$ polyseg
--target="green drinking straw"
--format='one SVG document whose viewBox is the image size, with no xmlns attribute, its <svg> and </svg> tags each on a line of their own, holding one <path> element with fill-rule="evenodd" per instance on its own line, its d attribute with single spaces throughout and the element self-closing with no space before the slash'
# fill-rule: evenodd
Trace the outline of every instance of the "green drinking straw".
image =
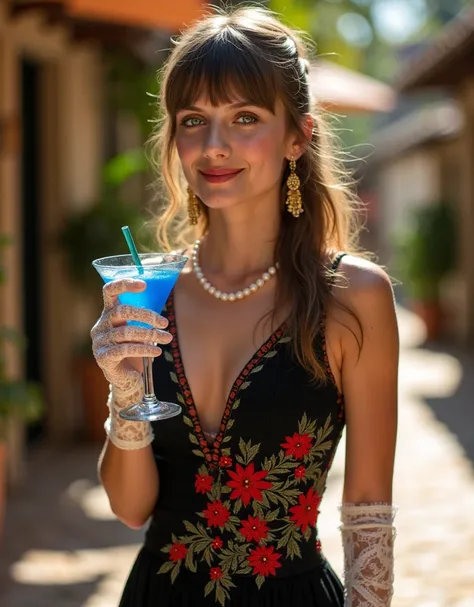
<svg viewBox="0 0 474 607">
<path fill-rule="evenodd" d="M 124 225 L 121 229 L 124 235 L 131 255 L 134 262 L 138 269 L 140 275 L 144 273 L 143 266 L 139 257 L 136 246 L 129 227 Z"/>
</svg>

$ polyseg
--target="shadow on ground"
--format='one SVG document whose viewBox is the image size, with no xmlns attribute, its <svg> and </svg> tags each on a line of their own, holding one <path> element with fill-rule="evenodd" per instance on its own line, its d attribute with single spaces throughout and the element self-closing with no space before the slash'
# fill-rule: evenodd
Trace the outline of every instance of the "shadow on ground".
<svg viewBox="0 0 474 607">
<path fill-rule="evenodd" d="M 132 531 L 117 521 L 111 512 L 95 473 L 99 451 L 89 446 L 66 451 L 36 451 L 31 454 L 27 484 L 15 494 L 7 509 L 4 534 L 0 556 L 0 604 L 4 607 L 51 605 L 62 607 L 94 604 L 88 601 L 107 578 L 114 578 L 122 586 L 143 537 L 143 532 Z"/>
<path fill-rule="evenodd" d="M 444 345 L 431 345 L 424 349 L 437 354 L 448 354 L 457 359 L 461 369 L 461 378 L 456 390 L 453 394 L 446 396 L 425 396 L 424 399 L 438 420 L 442 423 L 454 434 L 470 460 L 474 465 L 474 352 L 462 351 Z"/>
</svg>

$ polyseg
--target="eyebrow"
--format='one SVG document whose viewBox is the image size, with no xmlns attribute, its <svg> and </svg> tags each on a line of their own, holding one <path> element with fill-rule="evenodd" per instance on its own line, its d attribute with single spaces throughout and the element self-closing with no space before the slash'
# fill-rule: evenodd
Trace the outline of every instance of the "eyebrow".
<svg viewBox="0 0 474 607">
<path fill-rule="evenodd" d="M 261 107 L 257 105 L 256 104 L 249 101 L 240 101 L 242 102 L 237 102 L 228 106 L 232 109 L 238 109 L 247 106 Z M 188 107 L 182 108 L 178 111 L 195 111 L 200 112 L 204 109 L 194 105 Z M 264 109 L 263 107 L 262 105 L 262 109 Z"/>
</svg>

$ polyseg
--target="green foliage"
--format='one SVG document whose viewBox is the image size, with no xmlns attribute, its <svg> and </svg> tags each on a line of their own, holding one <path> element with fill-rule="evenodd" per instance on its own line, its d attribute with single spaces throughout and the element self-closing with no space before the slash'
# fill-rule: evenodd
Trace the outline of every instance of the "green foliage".
<svg viewBox="0 0 474 607">
<path fill-rule="evenodd" d="M 149 248 L 149 239 L 143 228 L 143 218 L 140 210 L 133 205 L 111 196 L 106 196 L 86 209 L 70 216 L 59 235 L 59 244 L 64 254 L 69 277 L 76 286 L 83 290 L 97 289 L 101 282 L 96 272 L 91 265 L 94 259 L 112 255 L 127 254 L 128 250 L 121 231 L 121 226 L 128 225 L 141 249 Z"/>
<path fill-rule="evenodd" d="M 43 401 L 40 387 L 35 383 L 22 380 L 15 380 L 9 379 L 6 375 L 6 363 L 5 346 L 8 341 L 13 343 L 18 347 L 23 349 L 27 345 L 24 336 L 9 327 L 0 326 L 0 432 L 4 424 L 5 420 L 12 415 L 16 415 L 25 421 L 30 422 L 37 420 L 41 416 L 43 409 Z M 2 254 L 5 247 L 12 242 L 6 235 L 0 235 L 0 285 L 6 281 L 6 270 L 4 266 Z"/>
<path fill-rule="evenodd" d="M 95 291 L 102 283 L 97 273 L 91 265 L 93 260 L 102 257 L 129 253 L 121 231 L 121 226 L 129 225 L 140 252 L 153 249 L 153 236 L 144 224 L 144 216 L 142 207 L 123 200 L 119 193 L 119 187 L 132 177 L 147 170 L 145 155 L 141 149 L 135 149 L 115 156 L 104 166 L 103 175 L 102 195 L 98 200 L 79 212 L 71 214 L 63 226 L 58 236 L 58 243 L 64 254 L 69 277 L 76 286 L 83 290 Z"/>
<path fill-rule="evenodd" d="M 423 301 L 436 300 L 439 294 L 439 286 L 442 280 L 455 268 L 457 259 L 457 230 L 454 216 L 450 205 L 440 202 L 412 210 L 410 227 L 398 237 L 397 247 L 396 264 L 398 271 L 412 298 Z"/>
</svg>

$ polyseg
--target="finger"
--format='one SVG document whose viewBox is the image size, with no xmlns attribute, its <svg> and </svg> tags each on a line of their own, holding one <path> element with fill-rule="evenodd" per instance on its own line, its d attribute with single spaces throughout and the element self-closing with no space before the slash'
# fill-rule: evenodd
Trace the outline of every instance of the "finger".
<svg viewBox="0 0 474 607">
<path fill-rule="evenodd" d="M 162 351 L 159 347 L 151 345 L 125 343 L 127 344 L 119 344 L 102 348 L 98 348 L 94 353 L 96 359 L 100 366 L 105 366 L 109 363 L 118 363 L 127 358 L 146 357 L 154 358 L 161 355 Z"/>
<path fill-rule="evenodd" d="M 104 312 L 100 317 L 92 328 L 90 334 L 93 342 L 98 339 L 101 335 L 106 334 L 115 326 L 112 323 L 112 317 L 110 312 Z"/>
<path fill-rule="evenodd" d="M 116 305 L 111 312 L 111 318 L 113 326 L 119 326 L 125 321 L 134 321 L 143 323 L 155 328 L 160 329 L 165 328 L 169 325 L 167 319 L 157 313 L 145 308 L 127 305 Z"/>
<path fill-rule="evenodd" d="M 124 325 L 110 330 L 105 333 L 98 334 L 96 341 L 96 347 L 103 345 L 112 345 L 121 343 L 164 344 L 170 343 L 172 339 L 172 335 L 168 332 L 155 329 L 148 329 L 130 325 Z"/>
<path fill-rule="evenodd" d="M 104 308 L 108 310 L 117 305 L 118 299 L 118 295 L 131 291 L 132 292 L 138 292 L 143 290 L 146 288 L 146 284 L 143 280 L 128 278 L 117 279 L 104 285 L 103 292 Z"/>
</svg>

